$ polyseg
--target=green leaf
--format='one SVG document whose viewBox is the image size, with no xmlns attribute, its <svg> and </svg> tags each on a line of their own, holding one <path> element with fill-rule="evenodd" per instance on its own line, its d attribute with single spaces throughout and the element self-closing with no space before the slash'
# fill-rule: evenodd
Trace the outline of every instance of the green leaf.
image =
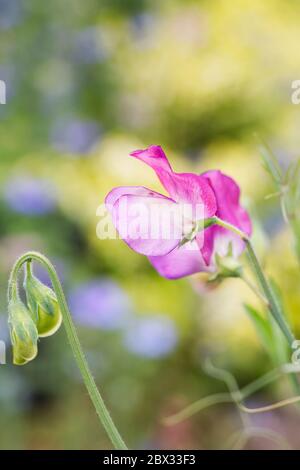
<svg viewBox="0 0 300 470">
<path fill-rule="evenodd" d="M 276 157 L 273 153 L 269 146 L 259 138 L 260 144 L 259 148 L 265 170 L 268 172 L 276 184 L 276 185 L 280 187 L 282 182 L 283 177 L 281 168 Z"/>
<path fill-rule="evenodd" d="M 258 336 L 262 344 L 273 360 L 274 356 L 274 349 L 273 336 L 272 325 L 268 321 L 268 320 L 263 317 L 261 313 L 260 313 L 253 307 L 247 304 L 244 305 L 244 306 L 247 313 L 254 326 Z"/>
</svg>

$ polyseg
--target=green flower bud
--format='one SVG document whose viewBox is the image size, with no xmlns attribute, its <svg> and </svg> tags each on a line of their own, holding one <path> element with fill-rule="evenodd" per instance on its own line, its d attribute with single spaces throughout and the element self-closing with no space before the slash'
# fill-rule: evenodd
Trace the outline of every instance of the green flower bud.
<svg viewBox="0 0 300 470">
<path fill-rule="evenodd" d="M 38 332 L 30 313 L 21 300 L 17 299 L 12 299 L 9 303 L 8 307 L 9 315 L 9 323 L 11 340 L 13 347 L 13 363 L 16 365 L 22 365 L 32 360 L 36 357 L 38 350 L 37 344 L 38 338 Z"/>
<path fill-rule="evenodd" d="M 46 337 L 55 333 L 59 328 L 62 322 L 62 317 L 56 296 L 53 290 L 41 283 L 31 272 L 30 264 L 28 262 L 24 284 L 24 288 L 26 292 L 27 302 L 28 308 L 30 309 L 32 318 L 37 327 L 39 337 Z"/>
</svg>

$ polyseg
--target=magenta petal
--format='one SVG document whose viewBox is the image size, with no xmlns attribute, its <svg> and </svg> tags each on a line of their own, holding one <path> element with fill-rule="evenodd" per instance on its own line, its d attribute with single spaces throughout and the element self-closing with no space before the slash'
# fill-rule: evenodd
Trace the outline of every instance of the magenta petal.
<svg viewBox="0 0 300 470">
<path fill-rule="evenodd" d="M 240 189 L 233 179 L 217 170 L 212 170 L 201 175 L 206 177 L 210 183 L 215 193 L 218 208 L 216 214 L 220 218 L 234 225 L 250 236 L 252 231 L 252 227 L 250 218 L 247 212 L 240 204 Z M 230 244 L 232 245 L 233 255 L 237 257 L 241 254 L 244 248 L 244 243 L 239 236 L 234 234 L 230 231 L 220 227 L 215 226 L 205 230 L 204 235 L 204 243 L 201 251 L 206 262 L 210 263 L 213 251 L 223 256 L 227 255 Z"/>
<path fill-rule="evenodd" d="M 165 177 L 162 182 L 167 189 L 170 195 L 173 199 L 184 203 L 191 204 L 194 206 L 198 204 L 203 206 L 203 216 L 206 218 L 213 216 L 216 212 L 217 208 L 215 195 L 207 181 L 206 178 L 190 173 L 172 173 L 166 181 Z M 167 186 L 165 185 L 167 180 Z"/>
<path fill-rule="evenodd" d="M 204 232 L 201 237 L 197 236 L 196 239 L 198 246 L 199 249 L 201 253 L 206 266 L 210 266 L 211 264 L 212 255 L 214 250 L 214 246 L 215 232 L 216 226 L 212 226 L 212 227 L 207 228 Z"/>
<path fill-rule="evenodd" d="M 193 242 L 176 248 L 168 254 L 164 256 L 154 256 L 148 257 L 151 263 L 160 275 L 168 279 L 176 279 L 197 273 L 198 272 L 207 271 L 208 269 L 204 262 L 196 242 Z"/>
<path fill-rule="evenodd" d="M 171 198 L 178 202 L 190 204 L 194 206 L 198 204 L 204 206 L 202 212 L 204 217 L 210 217 L 215 214 L 217 207 L 214 193 L 209 183 L 205 177 L 190 173 L 174 173 L 163 150 L 158 146 L 151 146 L 144 150 L 138 150 L 131 153 L 130 155 L 144 162 L 154 169 L 162 184 L 168 192 Z"/>
<path fill-rule="evenodd" d="M 155 171 L 160 170 L 168 171 L 172 171 L 171 167 L 166 156 L 164 152 L 160 146 L 151 145 L 147 149 L 141 150 L 137 150 L 130 153 L 130 155 L 144 162 L 153 168 Z"/>
<path fill-rule="evenodd" d="M 113 205 L 107 203 L 107 208 L 111 212 L 114 224 L 121 238 L 135 251 L 141 254 L 149 256 L 159 256 L 167 254 L 179 244 L 182 236 L 182 220 L 179 205 L 169 198 L 144 188 L 135 189 L 133 194 L 126 194 L 129 188 L 117 188 L 114 193 L 107 198 L 108 201 L 116 200 Z"/>
<path fill-rule="evenodd" d="M 221 173 L 219 170 L 213 170 L 203 174 L 210 182 L 214 191 L 216 196 L 218 209 L 217 212 L 217 216 L 239 228 L 249 236 L 251 235 L 252 230 L 252 226 L 250 218 L 247 212 L 240 204 L 240 189 L 236 182 L 230 177 Z"/>
</svg>

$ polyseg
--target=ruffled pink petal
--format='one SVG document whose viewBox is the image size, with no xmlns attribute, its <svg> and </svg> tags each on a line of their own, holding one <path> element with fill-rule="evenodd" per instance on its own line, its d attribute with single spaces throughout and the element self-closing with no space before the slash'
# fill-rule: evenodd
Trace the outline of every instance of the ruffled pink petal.
<svg viewBox="0 0 300 470">
<path fill-rule="evenodd" d="M 162 184 L 168 192 L 171 198 L 178 202 L 192 204 L 193 206 L 202 204 L 204 206 L 202 212 L 204 217 L 210 217 L 215 214 L 217 208 L 215 196 L 209 183 L 205 177 L 190 173 L 174 173 L 165 154 L 160 146 L 151 146 L 144 150 L 138 150 L 131 153 L 130 155 L 142 161 L 152 167 L 156 173 Z"/>
<path fill-rule="evenodd" d="M 201 175 L 206 177 L 210 183 L 215 193 L 218 208 L 216 214 L 220 218 L 232 224 L 250 236 L 252 231 L 252 226 L 250 218 L 246 210 L 240 204 L 240 189 L 233 179 L 217 170 L 212 170 Z M 212 262 L 213 254 L 217 253 L 224 257 L 227 254 L 231 243 L 234 257 L 238 257 L 245 248 L 244 243 L 239 236 L 226 229 L 217 226 L 213 226 L 204 231 L 204 242 L 201 251 L 204 259 L 208 264 Z"/>
<path fill-rule="evenodd" d="M 141 150 L 137 150 L 130 153 L 130 155 L 137 158 L 152 167 L 155 171 L 160 170 L 169 171 L 173 171 L 166 156 L 164 152 L 160 146 L 151 145 L 147 149 Z"/>
<path fill-rule="evenodd" d="M 194 242 L 176 248 L 168 254 L 164 256 L 154 256 L 148 257 L 151 263 L 160 275 L 168 279 L 177 279 L 194 274 L 198 272 L 209 271 L 209 269 L 206 265 L 202 257 L 196 242 Z"/>
<path fill-rule="evenodd" d="M 135 251 L 141 254 L 149 256 L 161 256 L 167 254 L 178 245 L 182 237 L 182 216 L 179 205 L 169 198 L 142 187 L 123 187 L 121 188 L 116 188 L 107 196 L 106 201 L 107 208 L 111 214 L 114 225 L 122 239 Z"/>
</svg>

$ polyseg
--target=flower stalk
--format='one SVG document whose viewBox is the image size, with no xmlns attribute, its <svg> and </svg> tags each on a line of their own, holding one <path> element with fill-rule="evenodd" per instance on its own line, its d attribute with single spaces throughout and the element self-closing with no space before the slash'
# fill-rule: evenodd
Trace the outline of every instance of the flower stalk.
<svg viewBox="0 0 300 470">
<path fill-rule="evenodd" d="M 268 303 L 268 307 L 270 312 L 277 323 L 288 342 L 291 349 L 295 338 L 287 322 L 281 308 L 263 271 L 250 239 L 245 233 L 233 225 L 215 216 L 205 221 L 207 225 L 217 225 L 231 231 L 240 237 L 245 243 L 251 266 L 266 299 Z"/>
<path fill-rule="evenodd" d="M 36 261 L 43 265 L 48 271 L 62 316 L 65 329 L 69 343 L 86 387 L 97 414 L 107 434 L 115 448 L 119 450 L 126 450 L 127 447 L 117 429 L 106 407 L 103 399 L 97 387 L 85 357 L 68 307 L 62 287 L 54 267 L 50 261 L 42 254 L 35 252 L 28 252 L 21 256 L 16 262 L 12 270 L 8 287 L 8 295 L 9 301 L 18 294 L 18 274 L 21 268 L 24 264 L 32 261 Z"/>
</svg>

